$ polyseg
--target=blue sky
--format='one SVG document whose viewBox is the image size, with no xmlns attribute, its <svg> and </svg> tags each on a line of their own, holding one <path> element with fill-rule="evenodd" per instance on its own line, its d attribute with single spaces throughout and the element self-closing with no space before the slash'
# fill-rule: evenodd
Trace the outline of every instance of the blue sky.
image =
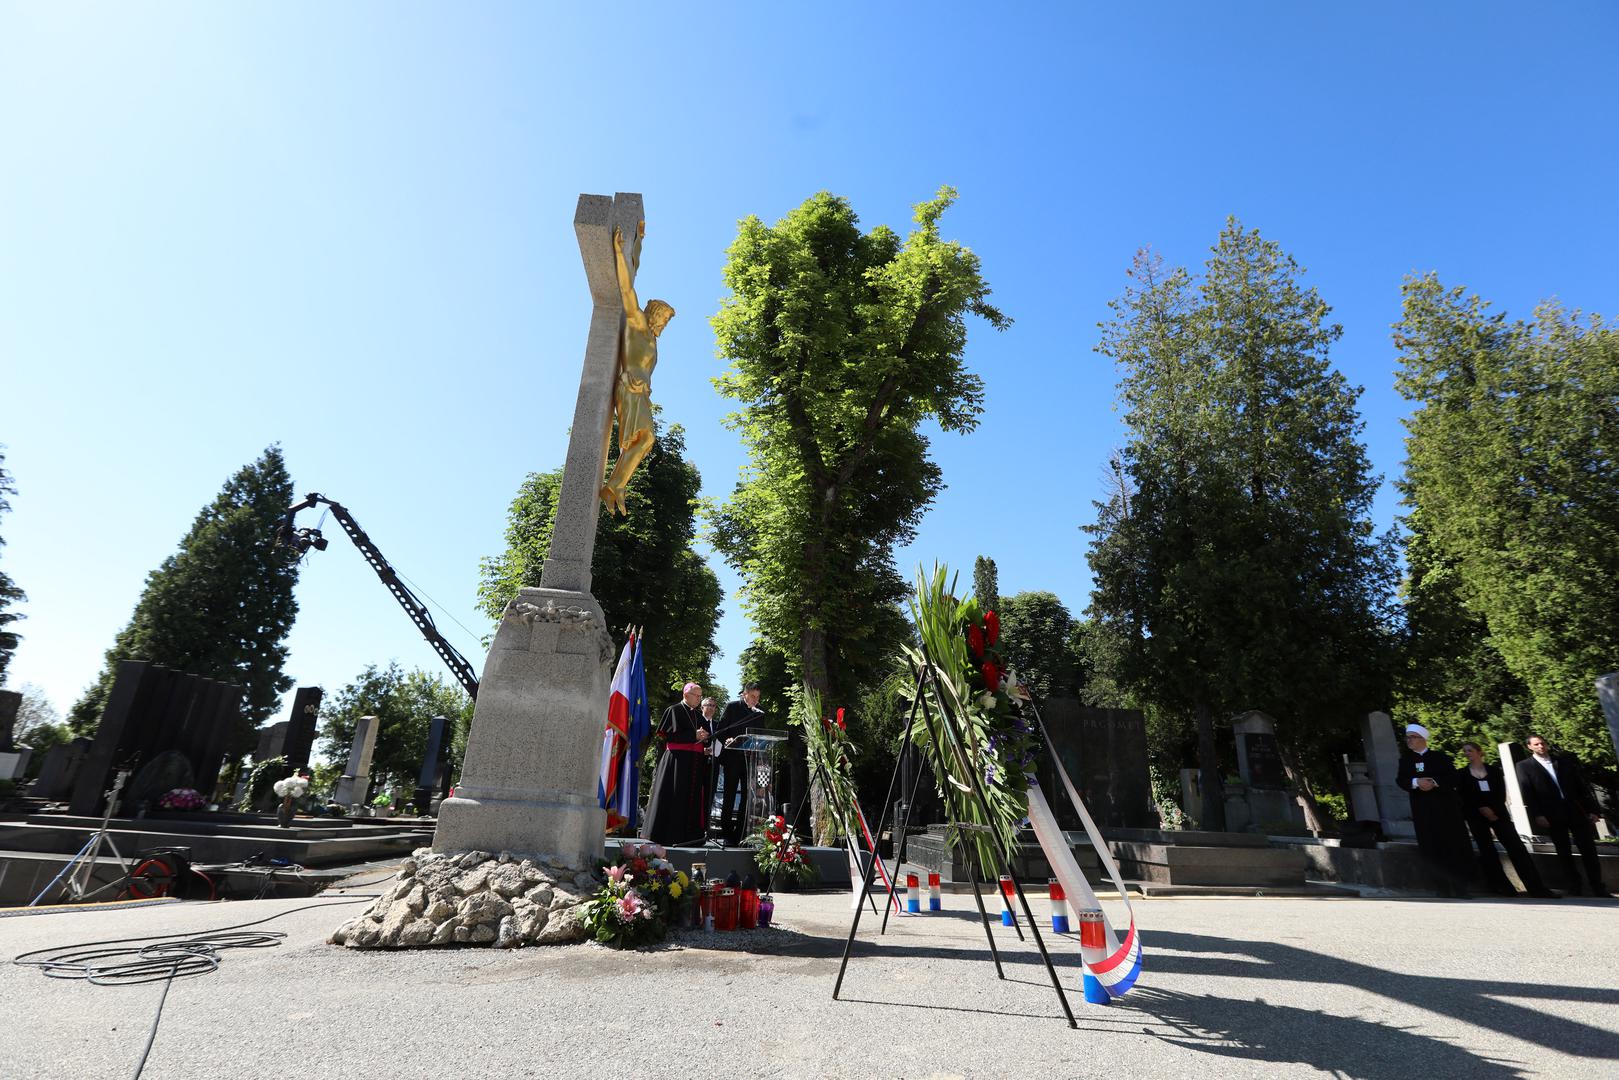
<svg viewBox="0 0 1619 1080">
<path fill-rule="evenodd" d="M 949 182 L 962 192 L 944 231 L 977 250 L 1011 331 L 974 330 L 967 359 L 989 384 L 980 431 L 934 440 L 948 484 L 900 566 L 994 556 L 1004 591 L 1050 588 L 1078 612 L 1088 600 L 1083 533 L 1109 449 L 1120 441 L 1110 366 L 1092 347 L 1135 248 L 1151 244 L 1173 263 L 1199 264 L 1228 213 L 1285 245 L 1346 327 L 1334 360 L 1359 385 L 1373 463 L 1391 481 L 1403 455 L 1389 334 L 1404 274 L 1432 269 L 1523 315 L 1542 297 L 1611 312 L 1619 282 L 1619 8 L 1612 4 L 853 5 L 208 4 L 92 5 L 0 2 L 0 437 L 19 491 L 1 525 L 3 566 L 30 595 L 9 684 L 36 683 L 64 710 L 92 677 L 153 568 L 233 470 L 279 440 L 300 491 L 320 490 L 347 504 L 396 566 L 470 629 L 439 620 L 480 668 L 477 561 L 499 550 L 507 505 L 525 473 L 562 462 L 589 312 L 570 218 L 578 192 L 643 191 L 649 216 L 641 295 L 665 297 L 680 312 L 664 336 L 654 398 L 683 425 L 708 495 L 724 496 L 745 458 L 709 380 L 720 369 L 707 320 L 719 305 L 724 250 L 745 214 L 773 220 L 820 188 L 848 196 L 867 225 L 908 225 L 910 206 Z M 436 658 L 350 546 L 339 540 L 306 567 L 288 671 L 302 684 L 342 685 L 371 661 L 439 669 Z M 717 675 L 732 687 L 749 628 L 734 596 L 726 602 Z M 1381 524 L 1396 512 L 1387 488 L 1376 509 Z"/>
</svg>

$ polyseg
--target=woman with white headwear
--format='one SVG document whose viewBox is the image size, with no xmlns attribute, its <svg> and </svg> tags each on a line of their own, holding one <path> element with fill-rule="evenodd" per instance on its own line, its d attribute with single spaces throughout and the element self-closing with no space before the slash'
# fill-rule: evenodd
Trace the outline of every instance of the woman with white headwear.
<svg viewBox="0 0 1619 1080">
<path fill-rule="evenodd" d="M 1435 872 L 1437 889 L 1441 896 L 1466 897 L 1470 895 L 1468 885 L 1472 870 L 1471 844 L 1464 826 L 1458 794 L 1456 769 L 1452 761 L 1428 746 L 1428 729 L 1415 723 L 1406 726 L 1407 751 L 1403 752 L 1396 784 L 1409 793 L 1413 820 L 1420 852 Z"/>
</svg>

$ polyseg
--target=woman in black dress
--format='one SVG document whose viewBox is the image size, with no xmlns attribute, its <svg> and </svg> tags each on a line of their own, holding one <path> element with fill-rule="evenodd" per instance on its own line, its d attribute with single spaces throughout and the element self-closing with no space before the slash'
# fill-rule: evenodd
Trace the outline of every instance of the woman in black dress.
<svg viewBox="0 0 1619 1080">
<path fill-rule="evenodd" d="M 702 696 L 699 684 L 689 682 L 684 687 L 683 700 L 667 708 L 654 735 L 664 746 L 654 773 L 650 799 L 642 836 L 664 846 L 699 846 L 704 838 L 704 819 L 709 795 L 706 747 L 712 732 L 698 708 Z"/>
<path fill-rule="evenodd" d="M 1518 895 L 1503 870 L 1495 846 L 1497 838 L 1508 854 L 1520 880 L 1531 897 L 1556 899 L 1557 895 L 1546 888 L 1510 817 L 1506 802 L 1505 782 L 1500 767 L 1485 762 L 1482 749 L 1476 742 L 1463 742 L 1461 747 L 1469 765 L 1457 773 L 1457 792 L 1462 803 L 1464 819 L 1476 844 L 1480 867 L 1486 884 L 1492 891 L 1505 896 Z"/>
</svg>

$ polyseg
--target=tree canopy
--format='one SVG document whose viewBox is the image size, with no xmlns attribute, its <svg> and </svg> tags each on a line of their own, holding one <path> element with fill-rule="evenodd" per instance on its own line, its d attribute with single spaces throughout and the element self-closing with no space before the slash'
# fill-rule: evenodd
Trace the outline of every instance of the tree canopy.
<svg viewBox="0 0 1619 1080">
<path fill-rule="evenodd" d="M 459 766 L 472 713 L 472 701 L 458 685 L 448 684 L 440 674 L 416 669 L 406 673 L 392 661 L 384 669 L 370 664 L 355 680 L 324 699 L 320 715 L 319 752 L 341 768 L 347 763 L 359 718 L 369 715 L 377 716 L 379 723 L 371 764 L 372 792 L 379 795 L 390 789 L 406 796 L 413 790 L 421 774 L 432 717 L 444 715 L 454 724 L 454 737 L 450 755 L 452 776 Z"/>
<path fill-rule="evenodd" d="M 1025 591 L 1013 595 L 1000 597 L 997 609 L 1001 628 L 1001 651 L 1021 681 L 1039 698 L 1079 697 L 1083 670 L 1075 621 L 1067 608 L 1055 594 L 1045 591 Z"/>
<path fill-rule="evenodd" d="M 1357 715 L 1388 703 L 1389 625 L 1394 568 L 1392 539 L 1374 536 L 1369 509 L 1378 484 L 1360 437 L 1359 394 L 1331 365 L 1329 351 L 1342 332 L 1317 292 L 1300 284 L 1301 268 L 1277 245 L 1230 219 L 1213 249 L 1201 282 L 1142 253 L 1097 349 L 1116 362 L 1129 439 L 1120 456 L 1121 483 L 1110 502 L 1099 505 L 1089 557 L 1096 583 L 1090 611 L 1108 643 L 1092 643 L 1091 653 L 1116 665 L 1106 676 L 1139 701 L 1195 724 L 1206 828 L 1223 826 L 1215 721 L 1255 708 L 1276 717 L 1285 762 L 1308 792 L 1310 779 L 1298 770 Z"/>
<path fill-rule="evenodd" d="M 1544 303 L 1530 322 L 1510 320 L 1461 288 L 1446 288 L 1431 274 L 1407 280 L 1394 340 L 1399 351 L 1398 389 L 1418 407 L 1407 417 L 1407 458 L 1401 487 L 1412 536 L 1408 602 L 1417 632 L 1447 632 L 1448 665 L 1430 675 L 1428 686 L 1408 685 L 1409 700 L 1431 716 L 1476 720 L 1491 737 L 1524 737 L 1534 726 L 1582 756 L 1610 764 L 1615 760 L 1592 683 L 1619 664 L 1619 543 L 1619 332 L 1595 316 Z M 1511 707 L 1519 685 L 1525 691 L 1530 714 Z M 1467 679 L 1477 679 L 1476 696 L 1460 693 Z M 1446 619 L 1445 602 L 1460 606 Z"/>
<path fill-rule="evenodd" d="M 713 320 L 720 356 L 730 364 L 714 385 L 740 405 L 727 422 L 741 434 L 750 456 L 742 478 L 714 521 L 713 542 L 743 578 L 743 604 L 764 644 L 790 659 L 794 678 L 834 703 L 852 703 L 861 688 L 885 679 L 907 625 L 899 605 L 908 590 L 894 563 L 894 548 L 911 540 L 922 515 L 944 483 L 920 427 L 931 419 L 947 432 L 973 431 L 982 408 L 983 381 L 964 364 L 969 314 L 1002 329 L 1009 320 L 992 306 L 974 253 L 940 236 L 939 221 L 956 194 L 945 187 L 935 199 L 916 206 L 916 227 L 905 240 L 883 225 L 864 233 L 849 201 L 822 191 L 771 226 L 751 215 L 741 222 L 724 271 L 729 292 Z"/>
<path fill-rule="evenodd" d="M 654 710 L 688 679 L 707 684 L 723 596 L 717 577 L 694 546 L 701 479 L 698 471 L 685 457 L 684 431 L 674 424 L 657 435 L 656 442 L 628 485 L 625 517 L 601 510 L 593 556 L 593 591 L 616 639 L 622 627 L 632 624 L 645 627 L 648 695 Z M 497 620 L 522 587 L 539 585 L 554 526 L 562 469 L 528 475 L 509 508 L 505 553 L 482 560 L 479 605 L 490 618 Z"/>
<path fill-rule="evenodd" d="M 973 573 L 973 592 L 981 607 L 987 610 L 995 609 L 999 601 L 998 570 L 994 559 L 981 555 L 975 558 Z"/>
<path fill-rule="evenodd" d="M 255 461 L 235 472 L 215 499 L 201 510 L 176 551 L 149 574 L 130 621 L 107 652 L 103 673 L 70 711 L 70 723 L 76 734 L 90 734 L 98 726 L 120 659 L 147 660 L 186 673 L 244 686 L 241 721 L 229 744 L 235 754 L 252 749 L 256 728 L 272 716 L 293 679 L 282 673 L 288 650 L 283 643 L 298 610 L 293 590 L 300 566 L 295 551 L 275 544 L 276 528 L 295 496 L 279 446 L 271 446 Z"/>
</svg>

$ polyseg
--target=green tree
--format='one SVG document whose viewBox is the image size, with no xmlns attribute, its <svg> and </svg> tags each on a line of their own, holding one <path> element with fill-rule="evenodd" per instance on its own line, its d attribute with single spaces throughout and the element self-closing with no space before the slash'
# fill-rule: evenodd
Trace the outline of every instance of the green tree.
<svg viewBox="0 0 1619 1080">
<path fill-rule="evenodd" d="M 459 686 L 447 683 L 441 675 L 418 669 L 405 673 L 392 661 L 385 669 L 370 664 L 355 680 L 324 701 L 321 711 L 319 745 L 321 754 L 339 766 L 339 773 L 347 762 L 359 718 L 369 715 L 378 716 L 379 724 L 371 765 L 372 793 L 380 794 L 390 789 L 406 796 L 414 789 L 421 772 L 432 718 L 441 715 L 448 717 L 456 729 L 451 751 L 452 774 L 458 769 L 472 712 L 472 702 Z"/>
<path fill-rule="evenodd" d="M 70 711 L 70 725 L 77 734 L 91 734 L 97 727 L 120 660 L 137 659 L 245 687 L 240 721 L 229 744 L 234 754 L 251 750 L 257 727 L 271 717 L 293 680 L 282 673 L 288 650 L 283 643 L 298 610 L 293 591 L 299 567 L 297 553 L 273 543 L 277 527 L 293 497 L 293 487 L 279 447 L 273 446 L 230 478 L 218 496 L 200 512 L 175 552 L 150 574 L 130 621 L 107 651 L 104 672 Z"/>
<path fill-rule="evenodd" d="M 1610 765 L 1614 759 L 1592 683 L 1619 658 L 1619 543 L 1619 341 L 1619 332 L 1595 315 L 1585 317 L 1548 302 L 1537 309 L 1533 322 L 1511 321 L 1459 287 L 1447 289 L 1431 274 L 1406 281 L 1394 340 L 1401 356 L 1396 386 L 1417 407 L 1407 419 L 1407 458 L 1401 486 L 1418 557 L 1408 594 L 1414 602 L 1430 589 L 1414 573 L 1439 566 L 1472 631 L 1463 648 L 1449 650 L 1459 664 L 1480 664 L 1493 685 L 1503 682 L 1483 648 L 1497 652 L 1507 675 L 1526 689 L 1531 716 L 1502 713 L 1496 731 L 1521 736 L 1532 723 L 1578 754 Z M 1443 690 L 1425 697 L 1429 707 L 1446 707 Z M 1467 677 L 1460 668 L 1441 683 Z M 1431 618 L 1417 628 L 1432 631 Z"/>
<path fill-rule="evenodd" d="M 593 552 L 593 591 L 615 636 L 627 624 L 645 627 L 648 702 L 656 714 L 687 679 L 707 683 L 723 596 L 717 577 L 693 546 L 701 480 L 698 469 L 686 460 L 683 428 L 674 424 L 662 432 L 630 482 L 626 495 L 627 516 L 615 516 L 602 509 Z M 510 506 L 504 554 L 481 561 L 480 608 L 497 621 L 521 587 L 539 585 L 554 526 L 562 469 L 528 475 Z"/>
<path fill-rule="evenodd" d="M 975 560 L 973 572 L 973 593 L 985 610 L 994 610 L 999 603 L 998 580 L 998 570 L 994 560 L 980 554 Z"/>
<path fill-rule="evenodd" d="M 27 596 L 4 571 L 0 569 L 0 685 L 3 685 L 9 663 L 20 641 L 20 636 L 9 628 L 23 617 L 10 608 L 25 601 Z M 6 496 L 17 492 L 10 474 L 4 467 L 4 446 L 0 444 L 0 515 L 11 508 Z M 4 540 L 0 537 L 0 547 L 4 546 Z"/>
<path fill-rule="evenodd" d="M 861 687 L 883 680 L 907 628 L 899 604 L 908 589 L 894 566 L 894 547 L 907 542 L 943 482 L 920 427 L 933 420 L 946 432 L 971 432 L 981 411 L 984 383 L 963 363 L 969 314 L 1002 329 L 1009 321 L 988 302 L 989 289 L 969 248 L 940 239 L 939 220 L 956 195 L 948 188 L 916 208 L 917 227 L 905 240 L 883 225 L 864 233 L 848 201 L 822 191 L 770 227 L 755 216 L 742 220 L 724 272 L 729 293 L 713 320 L 720 355 L 731 364 L 714 385 L 742 407 L 727 419 L 750 451 L 743 478 L 714 521 L 713 542 L 743 579 L 742 601 L 763 642 L 790 660 L 793 677 L 831 702 L 853 702 Z"/>
<path fill-rule="evenodd" d="M 1279 246 L 1229 220 L 1212 252 L 1202 282 L 1140 254 L 1098 349 L 1116 362 L 1130 439 L 1120 455 L 1120 490 L 1100 506 L 1089 556 L 1096 584 L 1090 611 L 1105 641 L 1092 651 L 1116 665 L 1107 675 L 1146 705 L 1195 725 L 1205 827 L 1224 827 L 1215 720 L 1250 708 L 1276 717 L 1284 763 L 1308 799 L 1324 770 L 1326 752 L 1365 710 L 1388 703 L 1393 539 L 1374 536 L 1369 510 L 1378 485 L 1360 438 L 1359 395 L 1330 365 L 1329 350 L 1342 333 L 1317 293 L 1299 284 L 1300 268 Z"/>
<path fill-rule="evenodd" d="M 1000 598 L 999 613 L 1002 637 L 1001 649 L 1019 678 L 1038 698 L 1075 697 L 1079 694 L 1081 665 L 1077 653 L 1076 624 L 1068 609 L 1055 594 L 1043 591 L 1027 591 Z"/>
</svg>

